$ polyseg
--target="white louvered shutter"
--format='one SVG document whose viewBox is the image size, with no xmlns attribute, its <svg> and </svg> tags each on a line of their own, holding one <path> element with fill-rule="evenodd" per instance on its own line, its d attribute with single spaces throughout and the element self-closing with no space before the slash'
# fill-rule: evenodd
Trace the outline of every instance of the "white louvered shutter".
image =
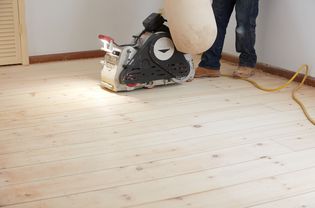
<svg viewBox="0 0 315 208">
<path fill-rule="evenodd" d="M 19 19 L 18 12 L 18 0 L 0 0 L 0 65 L 17 64 L 22 62 L 21 50 L 20 29 Z"/>
</svg>

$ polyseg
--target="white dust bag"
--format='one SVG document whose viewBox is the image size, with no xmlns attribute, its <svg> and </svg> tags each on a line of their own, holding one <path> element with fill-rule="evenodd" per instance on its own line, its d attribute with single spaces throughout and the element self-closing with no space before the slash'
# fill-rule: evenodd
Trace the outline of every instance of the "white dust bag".
<svg viewBox="0 0 315 208">
<path fill-rule="evenodd" d="M 164 16 L 166 17 L 176 49 L 184 53 L 199 54 L 209 49 L 213 44 L 216 38 L 217 34 L 217 28 L 215 19 L 212 7 L 212 0 L 164 0 Z"/>
</svg>

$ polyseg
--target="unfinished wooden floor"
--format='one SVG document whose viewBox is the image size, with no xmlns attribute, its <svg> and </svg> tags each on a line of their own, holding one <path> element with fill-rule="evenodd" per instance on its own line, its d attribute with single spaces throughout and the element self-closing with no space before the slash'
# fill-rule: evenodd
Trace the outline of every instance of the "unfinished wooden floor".
<svg viewBox="0 0 315 208">
<path fill-rule="evenodd" d="M 290 97 L 291 87 L 280 92 L 271 94 L 259 91 L 246 82 L 224 78 L 196 80 L 187 84 L 117 94 L 106 91 L 98 87 L 100 68 L 98 59 L 64 62 L 26 66 L 0 67 L 0 207 L 13 208 L 247 208 L 306 208 L 315 207 L 315 128 L 310 124 Z M 315 88 L 304 87 L 299 96 L 309 109 L 311 114 L 315 116 Z M 284 79 L 259 72 L 254 78 L 264 85 L 274 86 L 284 83 Z M 235 67 L 224 63 L 224 71 L 229 74 Z"/>
</svg>

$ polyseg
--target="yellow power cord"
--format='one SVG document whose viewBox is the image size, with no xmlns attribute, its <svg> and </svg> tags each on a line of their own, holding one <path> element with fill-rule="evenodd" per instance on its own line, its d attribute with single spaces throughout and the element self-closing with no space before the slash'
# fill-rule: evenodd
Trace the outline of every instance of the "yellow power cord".
<svg viewBox="0 0 315 208">
<path fill-rule="evenodd" d="M 301 66 L 290 80 L 286 83 L 276 88 L 267 88 L 260 85 L 255 81 L 250 79 L 244 78 L 236 78 L 236 79 L 240 79 L 248 82 L 255 86 L 258 89 L 268 92 L 274 92 L 279 91 L 289 86 L 302 71 L 304 68 L 305 70 L 305 74 L 303 79 L 299 84 L 298 86 L 293 89 L 292 93 L 292 97 L 295 102 L 300 106 L 307 119 L 314 125 L 315 125 L 315 120 L 311 117 L 306 108 L 304 104 L 298 99 L 296 95 L 297 91 L 301 89 L 309 75 L 309 66 L 305 64 Z M 235 79 L 232 75 L 224 75 L 224 74 L 221 76 L 228 77 L 232 78 L 231 77 Z"/>
</svg>

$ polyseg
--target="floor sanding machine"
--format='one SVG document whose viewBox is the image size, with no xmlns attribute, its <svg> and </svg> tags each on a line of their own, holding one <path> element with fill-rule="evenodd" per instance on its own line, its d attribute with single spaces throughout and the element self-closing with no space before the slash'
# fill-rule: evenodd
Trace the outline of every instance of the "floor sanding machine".
<svg viewBox="0 0 315 208">
<path fill-rule="evenodd" d="M 166 85 L 186 82 L 193 79 L 195 73 L 192 56 L 189 54 L 185 54 L 177 51 L 172 39 L 168 26 L 166 25 L 166 21 L 159 13 L 153 13 L 143 21 L 144 30 L 138 35 L 133 36 L 133 40 L 131 44 L 121 45 L 117 44 L 113 38 L 103 35 L 99 35 L 99 38 L 103 46 L 102 50 L 106 52 L 104 59 L 102 62 L 103 66 L 101 77 L 101 86 L 115 92 L 122 91 L 129 91 L 141 88 L 152 88 L 159 85 Z"/>
</svg>

